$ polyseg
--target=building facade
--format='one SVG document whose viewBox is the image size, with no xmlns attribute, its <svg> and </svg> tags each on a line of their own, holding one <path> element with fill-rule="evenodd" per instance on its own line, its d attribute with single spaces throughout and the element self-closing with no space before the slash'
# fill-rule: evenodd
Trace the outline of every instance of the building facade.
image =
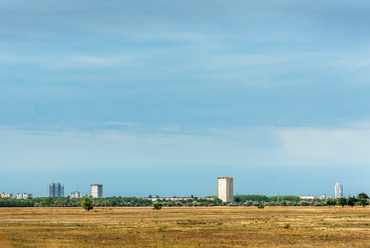
<svg viewBox="0 0 370 248">
<path fill-rule="evenodd" d="M 32 198 L 32 194 L 24 193 L 17 193 L 16 198 L 17 199 L 23 199 Z"/>
<path fill-rule="evenodd" d="M 103 185 L 99 184 L 95 184 L 91 185 L 91 196 L 94 198 L 102 198 L 103 196 Z"/>
<path fill-rule="evenodd" d="M 70 192 L 69 195 L 70 198 L 82 198 L 82 193 L 77 191 L 73 192 Z"/>
<path fill-rule="evenodd" d="M 64 197 L 64 185 L 59 183 L 52 183 L 47 185 L 47 197 Z"/>
<path fill-rule="evenodd" d="M 13 194 L 9 193 L 1 193 L 0 196 L 2 198 L 13 198 Z"/>
<path fill-rule="evenodd" d="M 218 177 L 217 180 L 217 194 L 218 198 L 222 200 L 224 202 L 228 202 L 232 200 L 233 200 L 233 177 Z"/>
<path fill-rule="evenodd" d="M 311 195 L 307 196 L 299 196 L 301 200 L 313 201 L 317 199 L 319 199 L 319 197 L 315 195 Z"/>
<path fill-rule="evenodd" d="M 343 196 L 343 187 L 340 183 L 336 183 L 335 188 L 335 199 L 342 198 Z"/>
</svg>

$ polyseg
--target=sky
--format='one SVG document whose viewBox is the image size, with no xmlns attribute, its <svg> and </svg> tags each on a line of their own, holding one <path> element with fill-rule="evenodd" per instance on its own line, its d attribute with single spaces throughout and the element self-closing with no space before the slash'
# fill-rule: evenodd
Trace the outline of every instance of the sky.
<svg viewBox="0 0 370 248">
<path fill-rule="evenodd" d="M 47 183 L 58 182 L 65 184 L 65 195 L 76 190 L 89 195 L 90 184 L 103 184 L 104 196 L 190 196 L 217 195 L 217 177 L 233 176 L 235 194 L 294 195 L 334 195 L 334 184 L 341 182 L 346 196 L 370 191 L 370 100 L 370 21 L 368 1 L 331 1 L 259 0 L 237 1 L 109 0 L 105 1 L 87 0 L 0 0 L 0 193 L 31 193 L 39 198 L 47 195 Z"/>
</svg>

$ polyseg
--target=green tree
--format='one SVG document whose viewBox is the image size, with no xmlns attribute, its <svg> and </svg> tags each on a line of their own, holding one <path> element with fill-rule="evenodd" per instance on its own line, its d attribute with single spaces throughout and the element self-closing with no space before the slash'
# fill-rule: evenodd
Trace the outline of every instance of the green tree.
<svg viewBox="0 0 370 248">
<path fill-rule="evenodd" d="M 356 204 L 357 200 L 355 197 L 349 197 L 347 200 L 347 205 L 352 207 Z"/>
<path fill-rule="evenodd" d="M 337 201 L 338 205 L 342 206 L 342 209 L 346 204 L 347 206 L 347 199 L 343 197 L 341 199 L 340 197 Z"/>
<path fill-rule="evenodd" d="M 362 192 L 363 193 L 358 194 L 357 199 L 358 199 L 358 203 L 364 207 L 367 205 L 369 205 L 369 197 L 366 193 Z"/>
<path fill-rule="evenodd" d="M 335 206 L 337 203 L 338 202 L 334 199 L 329 199 L 326 201 L 326 206 L 327 204 L 330 208 L 330 206 Z"/>
<path fill-rule="evenodd" d="M 83 199 L 82 204 L 81 202 L 81 207 L 88 211 L 92 209 L 93 209 L 93 201 L 87 197 L 85 196 Z"/>
<path fill-rule="evenodd" d="M 359 199 L 369 199 L 369 197 L 366 193 L 362 192 L 363 193 L 359 193 L 357 197 Z"/>
<path fill-rule="evenodd" d="M 367 199 L 362 198 L 358 200 L 358 202 L 361 206 L 366 207 L 364 206 L 369 205 L 369 200 Z"/>
</svg>

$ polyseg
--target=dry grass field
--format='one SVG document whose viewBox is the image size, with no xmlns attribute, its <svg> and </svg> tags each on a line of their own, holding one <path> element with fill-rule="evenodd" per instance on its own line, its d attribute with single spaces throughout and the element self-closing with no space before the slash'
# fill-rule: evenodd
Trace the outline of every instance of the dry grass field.
<svg viewBox="0 0 370 248">
<path fill-rule="evenodd" d="M 149 208 L 96 208 L 89 212 L 79 208 L 0 208 L 0 247 L 270 247 L 274 246 L 287 247 L 370 247 L 370 208 L 354 207 L 356 208 L 326 207 L 267 207 L 261 210 L 254 207 L 183 207 L 179 208 L 171 207 L 156 211 Z"/>
</svg>

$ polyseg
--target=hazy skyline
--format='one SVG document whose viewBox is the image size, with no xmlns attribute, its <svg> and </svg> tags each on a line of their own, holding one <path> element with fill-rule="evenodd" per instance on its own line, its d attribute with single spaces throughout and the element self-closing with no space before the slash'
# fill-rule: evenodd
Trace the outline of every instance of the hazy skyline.
<svg viewBox="0 0 370 248">
<path fill-rule="evenodd" d="M 0 191 L 14 193 L 26 192 L 38 196 L 46 196 L 46 185 L 53 181 L 65 184 L 65 194 L 78 189 L 86 195 L 91 184 L 104 184 L 104 196 L 148 196 L 216 195 L 217 176 L 234 176 L 234 194 L 298 194 L 333 195 L 335 182 L 342 182 L 345 196 L 369 191 L 370 104 L 369 100 L 370 4 L 366 1 L 231 1 L 106 1 L 82 0 L 50 1 L 0 0 Z"/>
</svg>

